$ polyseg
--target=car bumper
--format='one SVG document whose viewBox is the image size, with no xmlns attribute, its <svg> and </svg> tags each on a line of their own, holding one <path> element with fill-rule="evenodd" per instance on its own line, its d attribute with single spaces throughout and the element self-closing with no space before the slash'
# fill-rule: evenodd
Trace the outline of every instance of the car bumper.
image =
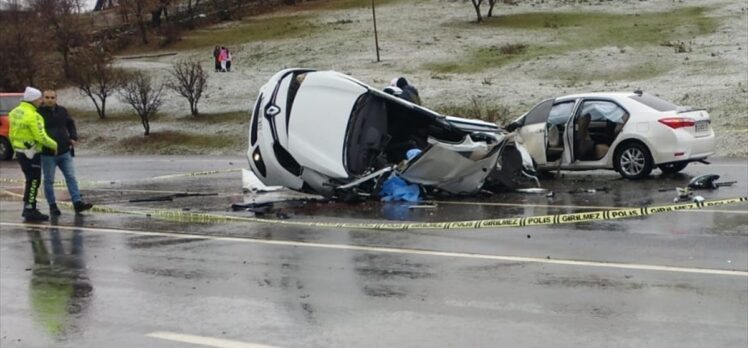
<svg viewBox="0 0 748 348">
<path fill-rule="evenodd" d="M 711 129 L 707 135 L 695 136 L 687 131 L 672 131 L 662 139 L 660 139 L 650 146 L 655 164 L 659 164 L 686 161 L 695 161 L 704 159 L 714 154 L 716 141 L 714 132 Z"/>
</svg>

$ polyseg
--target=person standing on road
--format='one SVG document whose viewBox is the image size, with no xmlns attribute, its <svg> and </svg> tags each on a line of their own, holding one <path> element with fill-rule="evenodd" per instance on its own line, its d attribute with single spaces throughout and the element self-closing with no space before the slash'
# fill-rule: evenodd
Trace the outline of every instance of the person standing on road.
<svg viewBox="0 0 748 348">
<path fill-rule="evenodd" d="M 44 120 L 46 133 L 57 143 L 57 152 L 45 148 L 42 152 L 41 161 L 44 180 L 44 193 L 49 206 L 50 215 L 59 216 L 61 212 L 56 203 L 54 187 L 55 170 L 59 167 L 65 179 L 67 188 L 71 198 L 76 213 L 91 209 L 94 205 L 82 201 L 74 172 L 73 157 L 73 149 L 78 139 L 75 123 L 65 108 L 57 104 L 57 97 L 55 90 L 43 90 L 43 105 L 38 109 Z"/>
<path fill-rule="evenodd" d="M 37 196 L 41 178 L 41 157 L 40 152 L 44 147 L 55 153 L 57 149 L 57 143 L 45 133 L 44 120 L 37 110 L 43 101 L 41 91 L 32 87 L 26 87 L 20 104 L 9 113 L 9 137 L 19 164 L 25 177 L 25 186 L 23 200 L 24 204 L 22 216 L 25 222 L 42 221 L 49 220 L 48 216 L 37 210 Z"/>
</svg>

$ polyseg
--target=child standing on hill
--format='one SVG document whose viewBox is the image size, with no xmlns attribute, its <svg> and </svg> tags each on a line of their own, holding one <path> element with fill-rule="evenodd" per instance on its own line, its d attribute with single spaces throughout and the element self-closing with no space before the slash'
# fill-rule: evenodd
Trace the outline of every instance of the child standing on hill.
<svg viewBox="0 0 748 348">
<path fill-rule="evenodd" d="M 226 72 L 227 70 L 226 63 L 227 65 L 228 50 L 224 47 L 220 47 L 219 59 L 221 70 L 221 72 Z"/>
<path fill-rule="evenodd" d="M 229 49 L 226 49 L 226 69 L 229 73 L 231 71 L 231 67 L 232 57 L 230 52 Z"/>
</svg>

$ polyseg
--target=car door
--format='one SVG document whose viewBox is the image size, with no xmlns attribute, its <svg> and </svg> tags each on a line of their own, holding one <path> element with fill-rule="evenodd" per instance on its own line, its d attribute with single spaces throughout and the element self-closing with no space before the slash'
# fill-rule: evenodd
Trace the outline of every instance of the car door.
<svg viewBox="0 0 748 348">
<path fill-rule="evenodd" d="M 593 150 L 598 151 L 606 152 L 605 147 L 611 145 L 613 140 L 606 136 L 609 123 L 624 123 L 627 118 L 628 112 L 617 103 L 612 100 L 601 98 L 587 98 L 580 101 L 579 105 L 574 113 L 574 117 L 570 117 L 567 122 L 564 143 L 570 154 L 570 162 L 579 165 L 584 165 L 584 162 L 595 162 L 603 159 L 602 158 L 592 159 L 584 159 L 586 154 L 580 153 L 577 134 L 579 131 L 578 126 L 578 120 L 584 116 L 589 118 L 588 126 L 586 131 L 593 146 Z"/>
<path fill-rule="evenodd" d="M 546 152 L 547 134 L 547 130 L 546 126 L 549 114 L 554 103 L 554 99 L 549 99 L 540 103 L 528 112 L 522 120 L 522 125 L 519 129 L 518 132 L 522 140 L 522 144 L 527 150 L 535 161 L 537 165 L 543 165 L 547 163 Z"/>
<path fill-rule="evenodd" d="M 569 153 L 566 149 L 563 138 L 567 123 L 573 113 L 577 100 L 575 99 L 556 101 L 549 112 L 546 129 L 546 161 L 549 163 L 560 161 L 563 163 L 568 163 L 568 161 L 564 161 L 562 156 Z"/>
</svg>

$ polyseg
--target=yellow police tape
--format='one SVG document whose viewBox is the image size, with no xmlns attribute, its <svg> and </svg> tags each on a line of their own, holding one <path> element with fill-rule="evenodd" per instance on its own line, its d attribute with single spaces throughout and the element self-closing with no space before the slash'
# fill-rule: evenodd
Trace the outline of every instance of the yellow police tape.
<svg viewBox="0 0 748 348">
<path fill-rule="evenodd" d="M 117 180 L 82 181 L 78 181 L 79 187 L 90 187 L 99 185 L 112 184 L 126 182 L 144 181 L 151 180 L 160 180 L 184 177 L 204 176 L 238 171 L 242 168 L 230 168 L 232 169 L 214 170 L 200 171 L 165 175 L 148 178 L 139 179 Z M 0 177 L 0 183 L 22 184 L 26 183 L 24 179 L 8 178 Z M 65 181 L 61 180 L 55 180 L 52 184 L 56 187 L 66 187 Z"/>
<path fill-rule="evenodd" d="M 250 222 L 291 226 L 333 228 L 387 230 L 453 229 L 481 229 L 505 227 L 517 227 L 574 223 L 609 220 L 638 217 L 664 213 L 697 209 L 734 204 L 748 201 L 748 197 L 739 197 L 719 200 L 645 207 L 627 208 L 574 213 L 521 217 L 444 222 L 410 223 L 377 223 L 321 222 L 274 220 L 251 217 L 190 212 L 177 210 L 149 210 L 145 211 L 131 210 L 102 206 L 96 206 L 91 210 L 95 212 L 137 215 L 179 222 L 202 223 L 243 222 Z M 3 190 L 7 195 L 21 196 L 6 190 Z M 71 203 L 65 202 L 60 204 L 71 208 Z"/>
</svg>

